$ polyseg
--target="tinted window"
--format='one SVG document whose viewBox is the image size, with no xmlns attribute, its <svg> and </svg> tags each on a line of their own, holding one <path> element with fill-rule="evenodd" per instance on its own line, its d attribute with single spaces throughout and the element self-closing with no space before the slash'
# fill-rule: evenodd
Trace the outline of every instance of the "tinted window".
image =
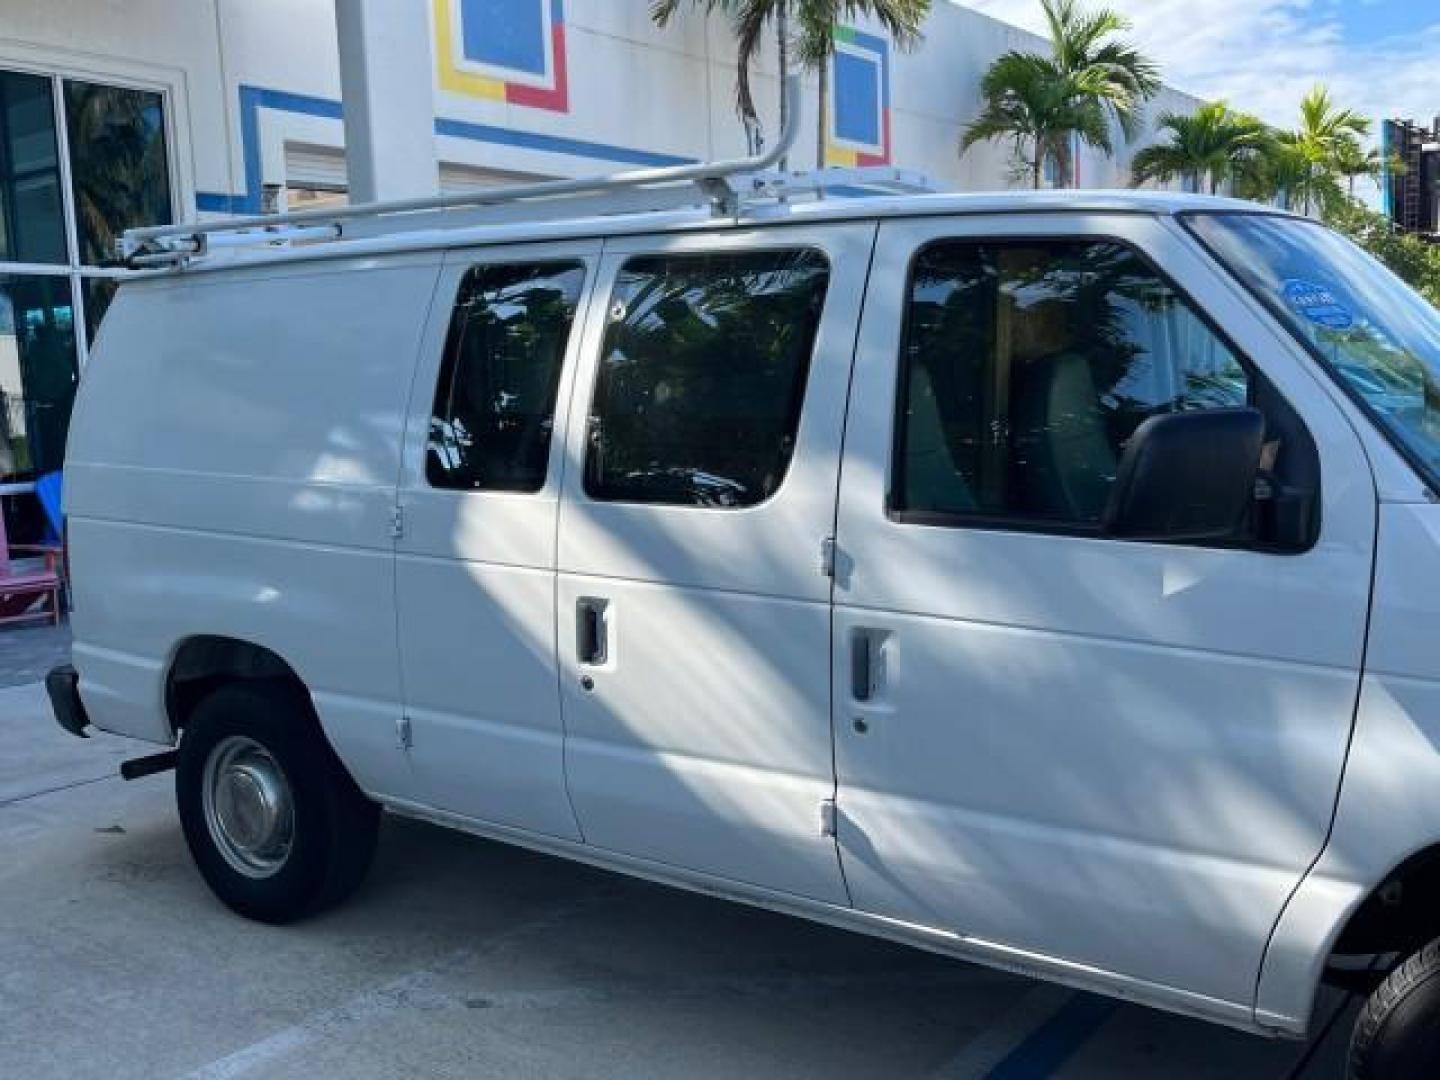
<svg viewBox="0 0 1440 1080">
<path fill-rule="evenodd" d="M 114 261 L 114 241 L 128 228 L 171 223 L 172 211 L 162 100 L 158 93 L 67 80 L 64 86 L 65 111 L 69 140 L 75 211 L 82 264 L 96 265 Z"/>
<path fill-rule="evenodd" d="M 0 260 L 36 263 L 62 263 L 67 261 L 52 86 L 48 78 L 0 71 Z"/>
<path fill-rule="evenodd" d="M 808 370 L 829 279 L 824 256 L 809 250 L 638 257 L 627 262 L 617 281 L 595 386 L 586 465 L 586 491 L 596 499 L 717 507 L 743 507 L 762 502 L 780 486 L 793 453 Z"/>
<path fill-rule="evenodd" d="M 555 401 L 567 344 L 585 273 L 579 262 L 474 267 L 461 284 L 449 330 L 432 419 L 426 473 L 433 486 L 458 489 L 535 492 L 544 485 L 553 430 Z"/>
<path fill-rule="evenodd" d="M 78 373 L 70 284 L 68 277 L 0 274 L 0 483 L 30 479 L 61 468 Z"/>
<path fill-rule="evenodd" d="M 1246 404 L 1248 378 L 1236 357 L 1195 314 L 1175 290 L 1126 247 L 1108 242 L 1047 241 L 1010 243 L 945 242 L 921 251 L 913 271 L 903 352 L 893 510 L 1089 525 L 1100 520 L 1125 443 L 1140 423 L 1154 414 Z"/>
</svg>

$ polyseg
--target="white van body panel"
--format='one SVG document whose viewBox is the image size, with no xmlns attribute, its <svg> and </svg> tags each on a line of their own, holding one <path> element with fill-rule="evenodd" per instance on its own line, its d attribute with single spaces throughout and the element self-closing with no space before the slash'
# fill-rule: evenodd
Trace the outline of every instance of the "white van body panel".
<svg viewBox="0 0 1440 1080">
<path fill-rule="evenodd" d="M 1250 1001 L 1268 935 L 1291 891 L 1323 846 L 1340 779 L 1359 683 L 1373 542 L 1374 496 L 1364 454 L 1346 419 L 1290 354 L 1222 288 L 1192 250 L 1154 219 L 1098 215 L 1064 218 L 887 221 L 881 228 L 856 365 L 839 514 L 834 670 L 840 849 L 856 908 L 1030 949 L 1238 1004 Z M 914 250 L 935 238 L 1056 237 L 1116 238 L 1146 253 L 1250 356 L 1304 419 L 1320 451 L 1325 495 L 1320 542 L 1307 554 L 1289 555 L 977 528 L 902 524 L 886 516 L 903 296 Z M 872 641 L 876 676 L 871 701 L 855 701 L 850 682 L 852 641 L 863 633 Z"/>
<path fill-rule="evenodd" d="M 1436 629 L 1440 624 L 1440 504 L 1382 504 L 1380 511 L 1373 609 L 1364 683 L 1333 832 L 1323 856 L 1304 881 L 1276 929 L 1259 986 L 1256 1015 L 1260 1022 L 1299 1031 L 1311 1008 L 1313 991 L 1335 938 L 1354 909 L 1408 857 L 1434 845 L 1440 813 L 1440 665 Z"/>
<path fill-rule="evenodd" d="M 1015 974 L 1106 995 L 1253 1033 L 1272 1035 L 1276 1032 L 1255 1026 L 1251 1005 L 1216 1000 L 1180 987 L 1149 983 L 1124 975 L 932 927 L 877 916 L 840 903 L 828 903 L 659 862 L 636 858 L 593 846 L 468 819 L 402 800 L 385 800 L 388 810 L 480 836 L 670 886 L 860 933 Z"/>
<path fill-rule="evenodd" d="M 856 224 L 731 231 L 722 235 L 625 238 L 608 243 L 598 289 L 605 298 L 626 259 L 641 254 L 804 248 L 821 250 L 830 263 L 827 295 L 811 362 L 793 457 L 778 491 L 759 505 L 724 511 L 591 500 L 584 491 L 585 424 L 570 424 L 560 535 L 558 612 L 568 786 L 586 840 L 596 847 L 832 903 L 848 902 L 833 839 L 822 830 L 822 803 L 834 795 L 829 687 L 830 581 L 821 568 L 822 543 L 831 535 L 849 371 L 875 225 Z M 609 654 L 603 666 L 579 664 L 574 621 L 581 597 L 605 601 Z M 593 304 L 571 417 L 586 417 L 609 306 Z"/>
<path fill-rule="evenodd" d="M 394 610 L 394 562 L 391 522 L 405 400 L 439 263 L 433 255 L 249 272 L 226 277 L 160 279 L 125 287 L 107 317 L 104 340 L 83 381 L 68 451 L 66 505 L 75 578 L 75 661 L 92 721 L 105 730 L 159 742 L 173 741 L 164 706 L 164 677 L 179 646 L 190 637 L 217 634 L 265 646 L 286 661 L 309 687 L 328 736 L 365 789 L 381 792 L 409 790 L 394 744 L 400 705 Z"/>
<path fill-rule="evenodd" d="M 1440 837 L 1440 671 L 1434 658 L 1440 515 L 1419 477 L 1288 336 L 1186 233 L 1174 213 L 1245 205 L 1149 193 L 1060 193 L 818 201 L 721 221 L 702 211 L 442 229 L 218 258 L 126 283 L 112 307 L 77 400 L 65 470 L 77 668 L 88 717 L 104 730 L 171 744 L 164 685 L 177 652 L 194 637 L 229 637 L 273 650 L 309 688 L 328 739 L 365 791 L 391 808 L 556 854 L 1252 1030 L 1304 1034 L 1322 965 L 1346 918 L 1398 862 Z M 1119 238 L 1143 250 L 1196 301 L 1304 419 L 1321 457 L 1324 509 L 1320 543 L 1299 556 L 895 523 L 886 514 L 898 344 L 910 255 L 924 238 L 966 236 Z M 761 505 L 716 515 L 686 507 L 593 502 L 583 488 L 587 420 L 612 284 L 632 254 L 795 246 L 824 249 L 832 272 L 792 464 L 780 491 Z M 536 495 L 432 490 L 424 474 L 431 405 L 457 284 L 470 265 L 554 257 L 582 260 L 588 272 L 561 379 L 546 484 Z M 603 664 L 580 663 L 575 608 L 585 598 L 604 599 L 610 650 Z M 850 640 L 861 630 L 877 644 L 873 700 L 852 700 Z M 1366 656 L 1372 563 L 1378 545 L 1372 632 Z"/>
</svg>

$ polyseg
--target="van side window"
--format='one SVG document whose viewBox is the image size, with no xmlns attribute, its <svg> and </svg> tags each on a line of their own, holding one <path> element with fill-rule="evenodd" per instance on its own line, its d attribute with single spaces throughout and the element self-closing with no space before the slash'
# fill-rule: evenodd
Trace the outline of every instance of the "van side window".
<svg viewBox="0 0 1440 1080">
<path fill-rule="evenodd" d="M 708 507 L 744 507 L 762 502 L 778 489 L 793 454 L 807 377 L 829 277 L 827 260 L 813 250 L 771 250 L 731 253 L 637 257 L 627 262 L 618 276 L 595 384 L 585 471 L 585 490 L 593 499 Z"/>
<path fill-rule="evenodd" d="M 1204 323 L 1176 290 L 1131 249 L 1109 241 L 1030 240 L 1011 242 L 944 241 L 925 248 L 917 256 L 912 272 L 901 360 L 891 513 L 937 524 L 1013 523 L 1086 529 L 1099 524 L 1126 440 L 1144 420 L 1159 413 L 1245 405 L 1250 381 L 1237 356 Z"/>
<path fill-rule="evenodd" d="M 544 486 L 553 431 L 556 396 L 568 340 L 584 278 L 584 267 L 576 261 L 538 264 L 475 266 L 467 272 L 460 286 L 447 337 L 430 427 L 426 471 L 430 485 L 446 489 L 533 492 Z"/>
</svg>

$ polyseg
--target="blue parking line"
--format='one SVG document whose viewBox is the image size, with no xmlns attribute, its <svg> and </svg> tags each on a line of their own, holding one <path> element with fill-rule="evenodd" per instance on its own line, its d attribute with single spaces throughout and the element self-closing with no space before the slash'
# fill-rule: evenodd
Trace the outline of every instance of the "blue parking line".
<svg viewBox="0 0 1440 1080">
<path fill-rule="evenodd" d="M 987 1073 L 984 1080 L 1043 1080 L 1053 1075 L 1119 1008 L 1119 1002 L 1086 993 L 1077 993 L 1069 1002 L 1038 1028 L 1006 1057 Z"/>
</svg>

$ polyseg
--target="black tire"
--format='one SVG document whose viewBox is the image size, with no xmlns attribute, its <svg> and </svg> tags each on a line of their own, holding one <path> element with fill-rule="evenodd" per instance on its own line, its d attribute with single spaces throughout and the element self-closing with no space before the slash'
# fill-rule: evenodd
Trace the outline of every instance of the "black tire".
<svg viewBox="0 0 1440 1080">
<path fill-rule="evenodd" d="M 1370 996 L 1356 1022 L 1350 1046 L 1349 1073 L 1352 1080 L 1432 1080 L 1440 1075 L 1440 938 L 1425 946 L 1396 968 Z"/>
<path fill-rule="evenodd" d="M 235 912 L 264 923 L 281 924 L 314 914 L 350 895 L 363 879 L 374 854 L 380 808 L 362 794 L 320 732 L 309 703 L 301 692 L 284 684 L 254 681 L 230 683 L 209 694 L 196 708 L 181 736 L 176 774 L 177 805 L 187 844 L 200 872 L 215 895 Z M 276 764 L 288 788 L 287 839 L 273 858 L 277 865 L 247 874 L 235 867 L 207 819 L 205 790 L 207 762 L 224 748 L 254 744 Z"/>
</svg>

